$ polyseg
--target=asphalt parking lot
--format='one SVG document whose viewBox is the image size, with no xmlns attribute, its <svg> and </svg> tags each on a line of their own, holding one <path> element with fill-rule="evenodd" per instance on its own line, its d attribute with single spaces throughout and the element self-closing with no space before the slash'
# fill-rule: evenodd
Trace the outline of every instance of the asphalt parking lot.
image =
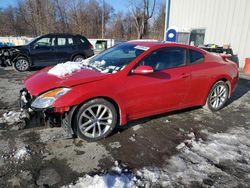
<svg viewBox="0 0 250 188">
<path fill-rule="evenodd" d="M 68 139 L 61 128 L 49 128 L 40 125 L 38 121 L 34 121 L 23 129 L 18 130 L 18 125 L 7 125 L 4 123 L 0 123 L 0 187 L 57 187 L 70 184 L 86 174 L 94 174 L 107 171 L 114 166 L 115 160 L 125 165 L 132 171 L 146 167 L 163 169 L 170 163 L 174 156 L 180 155 L 180 144 L 192 135 L 196 141 L 202 140 L 206 141 L 209 137 L 207 131 L 211 135 L 222 134 L 226 133 L 230 135 L 233 129 L 244 129 L 246 134 L 246 141 L 244 146 L 247 156 L 243 157 L 250 157 L 250 77 L 241 74 L 238 86 L 232 97 L 225 108 L 220 111 L 215 113 L 211 113 L 205 110 L 200 107 L 168 113 L 131 122 L 125 126 L 115 131 L 114 134 L 103 140 L 96 142 L 89 143 L 79 139 Z M 209 164 L 227 175 L 214 175 L 209 174 L 209 180 L 199 180 L 186 184 L 186 180 L 178 184 L 169 184 L 169 187 L 179 187 L 176 185 L 181 185 L 184 187 L 209 187 L 213 185 L 218 185 L 214 187 L 247 187 L 250 182 L 250 163 L 246 159 L 242 162 L 247 168 L 237 166 L 229 159 L 224 159 L 223 163 L 210 162 Z M 18 101 L 19 91 L 22 87 L 22 80 L 31 73 L 19 73 L 9 69 L 4 69 L 0 68 L 0 118 L 5 113 L 11 111 L 18 111 Z M 17 152 L 24 147 L 27 154 L 24 156 Z M 220 177 L 224 177 L 228 177 L 222 181 Z M 183 159 L 186 164 L 188 163 Z"/>
</svg>

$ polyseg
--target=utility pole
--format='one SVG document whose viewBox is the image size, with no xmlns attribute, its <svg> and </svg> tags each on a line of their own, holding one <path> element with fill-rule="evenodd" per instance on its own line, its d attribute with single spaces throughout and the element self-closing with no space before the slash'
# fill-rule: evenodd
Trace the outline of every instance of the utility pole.
<svg viewBox="0 0 250 188">
<path fill-rule="evenodd" d="M 170 10 L 170 6 L 171 0 L 166 0 L 165 15 L 165 20 L 164 35 L 164 40 L 165 42 L 167 38 L 166 33 L 167 35 L 167 29 L 169 28 L 169 24 Z"/>
<path fill-rule="evenodd" d="M 103 5 L 102 8 L 102 40 L 104 37 L 104 29 L 105 25 L 104 21 L 105 11 L 105 1 L 103 0 L 102 5 Z"/>
</svg>

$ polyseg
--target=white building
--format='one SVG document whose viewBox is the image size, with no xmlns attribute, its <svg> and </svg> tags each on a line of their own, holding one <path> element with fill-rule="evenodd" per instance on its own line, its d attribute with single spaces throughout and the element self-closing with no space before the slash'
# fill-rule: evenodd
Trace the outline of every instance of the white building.
<svg viewBox="0 0 250 188">
<path fill-rule="evenodd" d="M 204 44 L 213 44 L 224 45 L 230 44 L 235 54 L 237 54 L 239 59 L 239 63 L 240 67 L 243 67 L 245 62 L 245 58 L 250 56 L 250 0 L 171 0 L 170 12 L 169 27 L 175 27 L 179 29 L 204 29 L 205 33 Z"/>
</svg>

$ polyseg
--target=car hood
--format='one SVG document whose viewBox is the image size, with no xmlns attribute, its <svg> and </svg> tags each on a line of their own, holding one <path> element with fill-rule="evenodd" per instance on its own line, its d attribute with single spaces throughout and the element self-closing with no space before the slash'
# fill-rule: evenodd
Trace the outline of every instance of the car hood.
<svg viewBox="0 0 250 188">
<path fill-rule="evenodd" d="M 96 81 L 105 79 L 110 75 L 98 72 L 93 70 L 87 69 L 82 69 L 71 74 L 61 77 L 49 74 L 48 73 L 51 67 L 47 67 L 36 73 L 26 78 L 24 81 L 25 88 L 28 90 L 31 95 L 36 96 L 46 91 L 59 87 L 69 87 L 82 84 Z"/>
</svg>

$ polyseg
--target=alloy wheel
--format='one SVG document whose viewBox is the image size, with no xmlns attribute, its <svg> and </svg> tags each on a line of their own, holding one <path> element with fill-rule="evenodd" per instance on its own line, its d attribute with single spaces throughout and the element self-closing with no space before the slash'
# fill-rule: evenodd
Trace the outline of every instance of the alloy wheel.
<svg viewBox="0 0 250 188">
<path fill-rule="evenodd" d="M 225 103 L 227 99 L 228 93 L 228 89 L 226 85 L 219 84 L 221 85 L 217 85 L 213 90 L 210 95 L 209 102 L 212 108 L 214 109 L 218 109 L 222 107 Z"/>
<path fill-rule="evenodd" d="M 83 135 L 89 138 L 95 138 L 103 136 L 111 127 L 113 120 L 113 116 L 112 112 L 109 107 L 106 106 L 101 104 L 97 104 L 99 105 L 93 105 L 84 110 L 80 116 L 78 124 L 79 124 L 79 129 Z"/>
<path fill-rule="evenodd" d="M 84 58 L 82 57 L 78 57 L 73 61 L 78 62 L 80 62 L 84 60 Z"/>
<path fill-rule="evenodd" d="M 21 59 L 17 60 L 17 62 L 15 64 L 16 69 L 20 71 L 26 71 L 29 67 L 29 62 L 27 60 L 23 59 Z"/>
</svg>

